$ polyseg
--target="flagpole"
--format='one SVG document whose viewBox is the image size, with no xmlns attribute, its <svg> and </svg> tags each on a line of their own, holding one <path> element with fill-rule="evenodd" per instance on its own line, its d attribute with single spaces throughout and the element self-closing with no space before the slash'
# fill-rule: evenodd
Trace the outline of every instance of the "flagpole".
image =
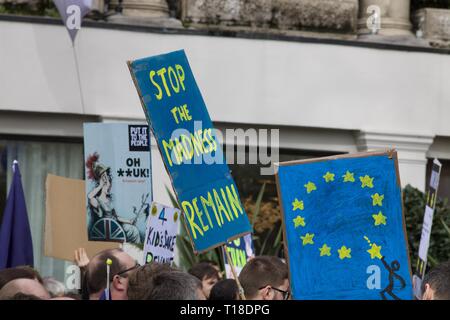
<svg viewBox="0 0 450 320">
<path fill-rule="evenodd" d="M 72 41 L 72 46 L 74 58 L 76 69 L 78 83 L 79 87 L 79 91 L 82 109 L 83 115 L 85 112 L 85 107 L 83 94 L 81 80 L 79 66 L 77 55 L 76 53 L 74 41 Z"/>
<path fill-rule="evenodd" d="M 240 296 L 241 300 L 246 300 L 245 294 L 237 275 L 235 268 L 232 261 L 226 245 L 223 245 L 223 250 L 224 248 L 225 253 L 231 269 L 231 271 L 238 287 L 239 295 Z"/>
<path fill-rule="evenodd" d="M 107 259 L 106 262 L 107 274 L 106 289 L 109 296 L 110 288 L 110 267 L 112 263 L 112 261 L 111 259 Z M 108 297 L 107 298 L 106 296 L 107 300 L 109 300 Z"/>
</svg>

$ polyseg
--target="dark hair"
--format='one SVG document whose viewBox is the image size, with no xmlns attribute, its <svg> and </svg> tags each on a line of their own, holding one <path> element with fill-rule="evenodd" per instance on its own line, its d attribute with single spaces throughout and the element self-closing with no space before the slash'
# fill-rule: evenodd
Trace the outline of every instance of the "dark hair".
<svg viewBox="0 0 450 320">
<path fill-rule="evenodd" d="M 224 279 L 226 280 L 221 280 L 215 284 L 212 288 L 210 293 L 209 300 L 237 300 L 238 298 L 239 290 L 236 281 L 232 279 Z"/>
<path fill-rule="evenodd" d="M 20 267 L 9 268 L 1 270 L 0 271 L 0 289 L 9 282 L 16 279 L 29 279 L 33 280 L 36 279 L 42 284 L 43 282 L 41 277 L 38 272 L 34 269 L 28 266 L 18 266 Z"/>
<path fill-rule="evenodd" d="M 93 258 L 88 265 L 86 271 L 84 282 L 86 286 L 87 292 L 90 294 L 97 293 L 106 288 L 107 284 L 106 277 L 107 277 L 106 262 L 109 258 L 112 262 L 110 269 L 110 277 L 109 281 L 112 281 L 113 277 L 118 273 L 124 269 L 125 267 L 119 260 L 115 255 L 119 252 L 123 252 L 123 250 L 119 248 L 114 249 L 110 249 L 102 251 L 95 256 Z"/>
<path fill-rule="evenodd" d="M 252 298 L 256 296 L 260 288 L 269 285 L 273 287 L 277 287 L 283 284 L 283 283 L 288 277 L 288 270 L 286 265 L 278 257 L 264 256 L 258 256 L 249 261 L 242 270 L 239 276 L 239 280 L 244 290 L 244 293 L 247 298 Z"/>
<path fill-rule="evenodd" d="M 201 291 L 201 284 L 200 280 L 190 274 L 178 271 L 169 272 L 165 271 L 157 273 L 152 277 L 150 286 L 151 288 L 148 296 L 148 300 L 198 300 L 198 296 L 197 291 Z"/>
<path fill-rule="evenodd" d="M 422 285 L 422 292 L 424 292 L 425 284 L 429 284 L 431 288 L 434 292 L 435 298 L 437 300 L 450 300 L 450 261 L 440 264 L 429 271 L 425 276 Z"/>
<path fill-rule="evenodd" d="M 193 268 L 189 269 L 188 273 L 194 276 L 200 280 L 201 281 L 205 280 L 203 279 L 215 278 L 219 280 L 220 280 L 220 276 L 217 270 L 208 262 L 201 262 L 191 267 Z"/>
<path fill-rule="evenodd" d="M 10 297 L 3 298 L 0 300 L 44 300 L 36 296 L 31 294 L 27 294 L 20 292 L 19 292 L 14 295 Z"/>
<path fill-rule="evenodd" d="M 152 278 L 158 273 L 164 272 L 179 271 L 168 264 L 160 264 L 155 262 L 140 267 L 134 272 L 130 275 L 129 279 L 128 288 L 128 292 L 127 292 L 129 300 L 148 300 L 148 296 L 151 290 L 152 282 Z"/>
<path fill-rule="evenodd" d="M 208 259 L 205 259 L 200 262 L 202 263 L 207 263 L 211 265 L 216 267 L 220 267 L 219 263 L 216 262 L 216 261 Z"/>
</svg>

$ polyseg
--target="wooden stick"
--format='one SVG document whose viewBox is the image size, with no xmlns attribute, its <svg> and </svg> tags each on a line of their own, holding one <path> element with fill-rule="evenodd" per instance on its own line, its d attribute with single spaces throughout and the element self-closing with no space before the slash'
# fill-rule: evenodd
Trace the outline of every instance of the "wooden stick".
<svg viewBox="0 0 450 320">
<path fill-rule="evenodd" d="M 243 289 L 238 278 L 237 274 L 229 253 L 226 245 L 223 245 L 224 250 L 227 257 L 227 259 L 231 268 L 232 273 L 235 280 L 237 284 L 239 292 L 239 297 L 240 295 L 241 300 L 246 300 L 245 294 Z"/>
</svg>

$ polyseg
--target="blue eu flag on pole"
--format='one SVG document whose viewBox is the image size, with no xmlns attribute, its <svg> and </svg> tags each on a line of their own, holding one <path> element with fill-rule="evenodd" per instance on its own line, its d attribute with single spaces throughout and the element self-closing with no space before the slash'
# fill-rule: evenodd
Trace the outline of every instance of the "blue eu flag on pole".
<svg viewBox="0 0 450 320">
<path fill-rule="evenodd" d="M 0 227 L 0 270 L 6 268 L 10 268 L 22 265 L 26 265 L 33 266 L 33 249 L 31 233 L 28 218 L 24 194 L 21 181 L 21 176 L 17 160 L 13 162 L 13 177 L 5 208 L 2 223 Z"/>
</svg>

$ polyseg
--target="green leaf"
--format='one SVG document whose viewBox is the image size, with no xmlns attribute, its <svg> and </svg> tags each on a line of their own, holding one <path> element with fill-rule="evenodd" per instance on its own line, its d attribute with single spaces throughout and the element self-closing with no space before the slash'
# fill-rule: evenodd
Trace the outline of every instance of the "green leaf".
<svg viewBox="0 0 450 320">
<path fill-rule="evenodd" d="M 254 225 L 257 220 L 257 218 L 259 215 L 263 197 L 266 185 L 266 183 L 264 183 L 261 188 L 259 192 L 256 200 L 254 213 L 253 216 L 252 222 L 251 223 L 253 229 L 254 227 Z"/>
<path fill-rule="evenodd" d="M 166 184 L 165 187 L 165 188 L 169 196 L 172 203 L 172 205 L 175 209 L 176 208 L 180 209 L 180 207 L 177 200 L 175 196 L 167 186 Z"/>
<path fill-rule="evenodd" d="M 445 230 L 449 236 L 450 238 L 450 229 L 443 219 L 441 216 L 440 221 Z"/>
</svg>

